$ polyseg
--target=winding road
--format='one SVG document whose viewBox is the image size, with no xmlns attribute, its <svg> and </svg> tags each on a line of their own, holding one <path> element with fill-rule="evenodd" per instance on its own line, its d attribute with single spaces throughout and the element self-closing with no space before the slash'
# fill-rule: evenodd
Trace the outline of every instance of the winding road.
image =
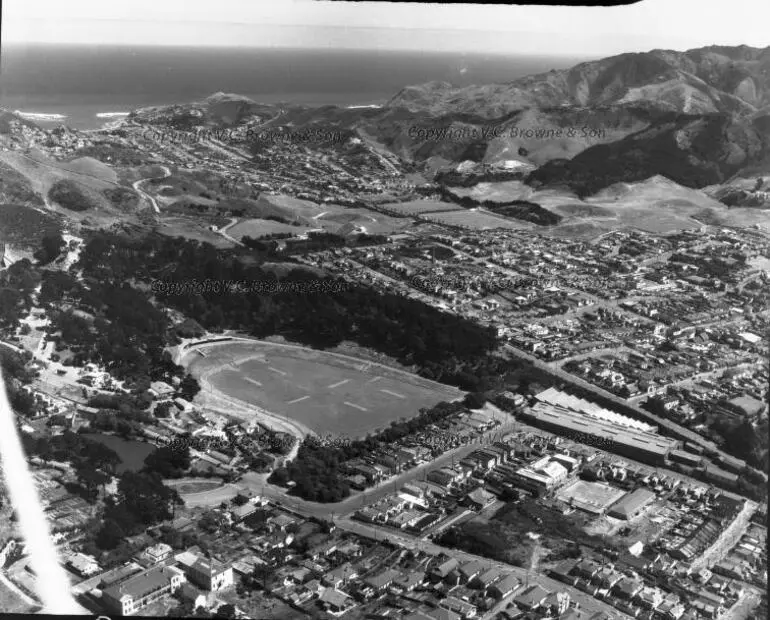
<svg viewBox="0 0 770 620">
<path fill-rule="evenodd" d="M 140 179 L 132 183 L 133 189 L 147 200 L 148 200 L 156 213 L 160 215 L 160 210 L 154 197 L 142 190 L 140 186 L 142 182 L 153 180 L 161 180 L 171 176 L 171 172 L 169 168 L 165 166 L 160 166 L 164 172 L 164 176 L 160 177 L 152 177 Z"/>
</svg>

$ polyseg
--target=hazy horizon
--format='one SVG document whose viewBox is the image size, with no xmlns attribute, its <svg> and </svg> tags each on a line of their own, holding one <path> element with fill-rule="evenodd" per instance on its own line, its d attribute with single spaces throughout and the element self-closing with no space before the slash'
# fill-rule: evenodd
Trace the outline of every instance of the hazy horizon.
<svg viewBox="0 0 770 620">
<path fill-rule="evenodd" d="M 770 6 L 759 0 L 731 0 L 729 13 L 721 5 L 705 4 L 696 0 L 645 0 L 627 5 L 605 7 L 520 5 L 473 5 L 385 4 L 370 2 L 344 3 L 301 0 L 262 0 L 256 3 L 243 0 L 220 0 L 216 5 L 188 0 L 136 0 L 132 3 L 103 3 L 90 0 L 73 0 L 65 5 L 55 0 L 10 0 L 4 4 L 3 43 L 65 43 L 223 47 L 383 50 L 450 52 L 474 52 L 501 55 L 537 55 L 599 57 L 658 49 L 684 50 L 712 45 L 768 45 L 762 14 L 770 14 Z"/>
</svg>

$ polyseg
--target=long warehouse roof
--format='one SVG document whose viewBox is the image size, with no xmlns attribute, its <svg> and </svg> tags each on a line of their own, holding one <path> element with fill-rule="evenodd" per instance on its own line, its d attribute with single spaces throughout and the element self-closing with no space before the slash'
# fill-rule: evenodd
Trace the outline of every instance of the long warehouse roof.
<svg viewBox="0 0 770 620">
<path fill-rule="evenodd" d="M 628 428 L 606 421 L 542 402 L 537 404 L 530 410 L 529 415 L 534 418 L 576 433 L 582 433 L 602 438 L 609 442 L 613 442 L 662 455 L 679 446 L 679 441 L 651 433 Z"/>
</svg>

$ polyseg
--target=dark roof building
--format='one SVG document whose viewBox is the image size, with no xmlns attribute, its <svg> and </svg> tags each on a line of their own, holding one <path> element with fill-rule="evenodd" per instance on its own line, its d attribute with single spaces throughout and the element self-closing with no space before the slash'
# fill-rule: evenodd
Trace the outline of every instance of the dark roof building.
<svg viewBox="0 0 770 620">
<path fill-rule="evenodd" d="M 726 408 L 740 415 L 751 418 L 760 414 L 765 410 L 765 405 L 763 402 L 748 395 L 745 394 L 729 400 L 725 404 Z"/>
<path fill-rule="evenodd" d="M 643 489 L 638 489 L 627 495 L 613 505 L 607 513 L 611 516 L 625 520 L 630 519 L 637 515 L 654 500 L 655 495 L 651 490 Z"/>
</svg>

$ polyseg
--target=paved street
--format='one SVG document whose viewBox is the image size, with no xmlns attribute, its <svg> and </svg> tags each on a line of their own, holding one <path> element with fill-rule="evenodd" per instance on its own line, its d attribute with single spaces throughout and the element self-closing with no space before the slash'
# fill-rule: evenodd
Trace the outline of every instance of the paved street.
<svg viewBox="0 0 770 620">
<path fill-rule="evenodd" d="M 692 570 L 697 571 L 705 567 L 709 567 L 721 560 L 727 553 L 738 541 L 745 532 L 753 515 L 756 511 L 758 506 L 756 502 L 750 501 L 746 501 L 741 511 L 737 516 L 720 535 L 718 539 L 706 550 L 697 557 L 692 563 Z"/>
<path fill-rule="evenodd" d="M 554 591 L 563 590 L 568 591 L 573 600 L 579 602 L 581 609 L 607 612 L 614 618 L 628 618 L 627 615 L 581 591 L 541 574 L 535 574 L 528 576 L 526 569 L 457 550 L 451 550 L 405 533 L 394 533 L 390 530 L 359 522 L 348 519 L 338 519 L 334 522 L 341 529 L 372 539 L 382 541 L 388 541 L 414 551 L 419 551 L 435 555 L 442 553 L 449 553 L 461 562 L 474 561 L 479 561 L 491 568 L 498 568 L 514 575 L 523 583 L 538 583 L 546 589 Z"/>
</svg>

